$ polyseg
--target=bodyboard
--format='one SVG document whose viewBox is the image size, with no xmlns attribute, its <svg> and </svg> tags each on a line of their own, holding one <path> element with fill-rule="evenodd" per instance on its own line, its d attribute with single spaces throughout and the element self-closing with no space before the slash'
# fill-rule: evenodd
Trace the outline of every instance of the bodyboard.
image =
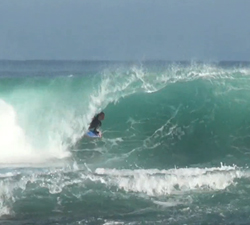
<svg viewBox="0 0 250 225">
<path fill-rule="evenodd" d="M 86 136 L 90 138 L 102 138 L 100 137 L 102 136 L 100 131 L 99 134 L 95 134 L 95 133 L 91 131 L 87 131 L 85 135 Z"/>
</svg>

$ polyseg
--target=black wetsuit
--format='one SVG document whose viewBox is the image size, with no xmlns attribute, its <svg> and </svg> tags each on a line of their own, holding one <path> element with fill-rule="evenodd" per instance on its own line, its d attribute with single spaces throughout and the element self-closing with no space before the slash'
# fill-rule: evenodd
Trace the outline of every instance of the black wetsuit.
<svg viewBox="0 0 250 225">
<path fill-rule="evenodd" d="M 99 113 L 98 115 L 94 117 L 89 127 L 89 131 L 90 130 L 95 133 L 98 134 L 99 132 L 97 130 L 102 124 L 100 120 L 98 119 Z"/>
</svg>

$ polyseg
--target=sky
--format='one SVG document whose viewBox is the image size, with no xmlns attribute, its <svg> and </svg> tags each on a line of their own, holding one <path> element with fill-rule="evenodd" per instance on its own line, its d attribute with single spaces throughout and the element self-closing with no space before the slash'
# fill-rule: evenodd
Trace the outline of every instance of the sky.
<svg viewBox="0 0 250 225">
<path fill-rule="evenodd" d="M 27 60 L 37 59 L 60 60 L 187 60 L 199 60 L 208 61 L 229 60 L 250 61 L 250 0 L 70 0 L 0 0 L 0 59 Z"/>
</svg>

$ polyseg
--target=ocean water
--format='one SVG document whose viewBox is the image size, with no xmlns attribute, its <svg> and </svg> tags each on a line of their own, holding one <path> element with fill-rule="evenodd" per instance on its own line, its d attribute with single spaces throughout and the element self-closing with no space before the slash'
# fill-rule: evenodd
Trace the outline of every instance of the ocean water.
<svg viewBox="0 0 250 225">
<path fill-rule="evenodd" d="M 241 62 L 199 63 L 193 62 L 139 62 L 51 61 L 0 61 L 0 224 L 137 224 L 250 224 L 250 90 L 250 64 Z M 101 128 L 104 137 L 100 139 L 85 138 L 84 134 L 93 116 L 100 111 L 104 111 L 106 115 Z"/>
</svg>

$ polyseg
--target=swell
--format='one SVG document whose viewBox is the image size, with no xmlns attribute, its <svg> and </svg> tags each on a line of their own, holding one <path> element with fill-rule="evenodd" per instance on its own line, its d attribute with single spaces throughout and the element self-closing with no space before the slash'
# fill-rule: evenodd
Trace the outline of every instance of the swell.
<svg viewBox="0 0 250 225">
<path fill-rule="evenodd" d="M 250 106 L 248 99 L 249 97 L 249 81 L 245 80 L 241 83 L 237 77 L 232 80 L 209 80 L 199 79 L 191 81 L 172 84 L 154 93 L 143 93 L 130 96 L 122 100 L 117 105 L 109 105 L 106 110 L 107 115 L 105 123 L 106 138 L 116 138 L 121 137 L 123 142 L 118 145 L 116 151 L 122 152 L 129 157 L 129 162 L 133 162 L 143 167 L 165 168 L 167 166 L 188 166 L 193 164 L 206 163 L 218 163 L 221 161 L 229 163 L 233 162 L 242 165 L 250 162 L 247 156 L 249 153 L 249 134 L 250 120 L 248 115 Z"/>
<path fill-rule="evenodd" d="M 190 66 L 169 65 L 165 67 L 154 67 L 140 66 L 107 68 L 94 75 L 71 75 L 59 77 L 49 77 L 50 71 L 43 77 L 38 76 L 13 78 L 1 78 L 0 88 L 0 98 L 4 101 L 2 105 L 3 111 L 14 114 L 10 120 L 23 132 L 22 142 L 32 146 L 32 151 L 40 152 L 46 150 L 51 156 L 62 155 L 69 156 L 71 150 L 80 139 L 83 149 L 86 141 L 81 138 L 94 114 L 101 110 L 105 110 L 106 118 L 103 123 L 104 139 L 97 145 L 106 151 L 107 163 L 118 166 L 127 166 L 126 162 L 120 163 L 125 157 L 131 165 L 157 168 L 176 165 L 183 166 L 202 163 L 217 163 L 221 160 L 229 162 L 237 160 L 241 163 L 249 161 L 244 157 L 248 152 L 248 130 L 249 124 L 248 113 L 249 105 L 248 100 L 249 94 L 249 68 L 224 68 L 213 66 L 195 64 Z M 119 159 L 113 161 L 109 158 Z M 18 140 L 16 146 L 20 145 Z"/>
</svg>

